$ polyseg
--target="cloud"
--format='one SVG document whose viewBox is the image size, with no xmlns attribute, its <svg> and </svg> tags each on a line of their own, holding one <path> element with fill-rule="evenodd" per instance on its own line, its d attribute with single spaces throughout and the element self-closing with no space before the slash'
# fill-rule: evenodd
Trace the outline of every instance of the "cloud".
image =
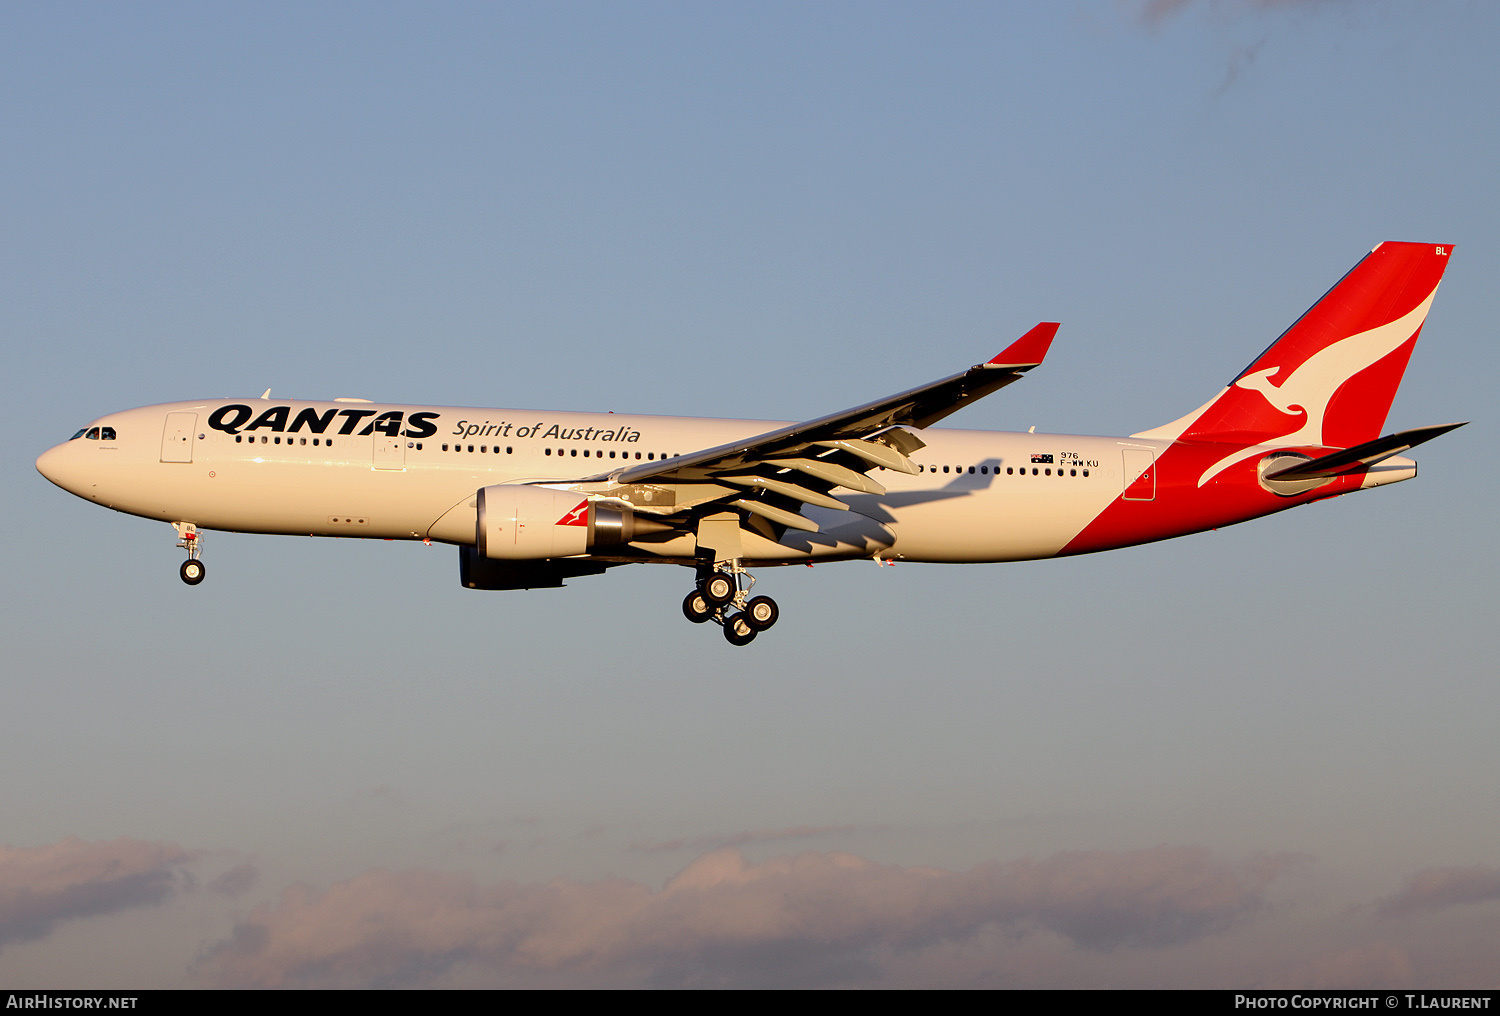
<svg viewBox="0 0 1500 1016">
<path fill-rule="evenodd" d="M 702 851 L 727 846 L 740 846 L 752 843 L 811 838 L 824 835 L 870 831 L 871 827 L 855 825 L 825 826 L 813 826 L 804 825 L 788 828 L 746 831 L 730 834 L 716 834 L 663 841 L 634 841 L 626 848 L 634 852 L 651 853 L 691 849 Z"/>
<path fill-rule="evenodd" d="M 1309 9 L 1331 5 L 1336 0 L 1209 0 L 1209 6 L 1219 13 L 1248 10 L 1254 12 L 1281 9 Z M 1138 4 L 1138 18 L 1146 27 L 1156 28 L 1194 4 L 1196 0 L 1145 0 Z"/>
<path fill-rule="evenodd" d="M 1413 982 L 1415 970 L 1411 957 L 1406 950 L 1390 943 L 1377 943 L 1371 945 L 1328 951 L 1303 962 L 1293 964 L 1287 972 L 1266 986 L 1277 990 L 1302 989 L 1389 989 L 1410 986 Z"/>
<path fill-rule="evenodd" d="M 1062 853 L 1042 860 L 984 864 L 963 872 L 882 865 L 847 853 L 804 853 L 751 865 L 736 848 L 717 849 L 696 859 L 658 891 L 628 880 L 481 885 L 468 876 L 440 872 L 371 870 L 321 892 L 297 884 L 255 910 L 201 958 L 196 973 L 209 982 L 230 986 L 385 987 L 432 985 L 452 976 L 477 985 L 530 983 L 683 986 L 819 985 L 856 983 L 876 975 L 875 958 L 909 955 L 941 944 L 1041 936 L 1069 948 L 1105 951 L 1124 946 L 1150 948 L 1180 944 L 1225 930 L 1261 909 L 1263 889 L 1297 859 L 1285 855 L 1231 864 L 1202 849 L 1162 847 L 1139 851 Z"/>
<path fill-rule="evenodd" d="M 252 888 L 259 881 L 259 871 L 251 862 L 245 862 L 224 872 L 208 883 L 207 887 L 210 892 L 232 898 L 240 895 Z"/>
<path fill-rule="evenodd" d="M 71 837 L 57 843 L 33 848 L 0 847 L 0 947 L 11 942 L 44 938 L 61 920 L 106 914 L 130 908 L 159 904 L 189 880 L 182 867 L 193 855 L 174 845 L 122 838 L 106 842 L 87 842 Z"/>
<path fill-rule="evenodd" d="M 1376 915 L 1386 918 L 1400 918 L 1460 905 L 1485 902 L 1500 899 L 1500 868 L 1475 866 L 1466 868 L 1450 867 L 1433 867 L 1421 870 L 1408 877 L 1403 886 L 1396 894 L 1376 902 Z"/>
<path fill-rule="evenodd" d="M 1218 88 L 1216 94 L 1222 95 L 1230 89 L 1241 75 L 1255 60 L 1267 41 L 1264 37 L 1249 46 L 1237 46 L 1232 53 L 1224 78 Z"/>
</svg>

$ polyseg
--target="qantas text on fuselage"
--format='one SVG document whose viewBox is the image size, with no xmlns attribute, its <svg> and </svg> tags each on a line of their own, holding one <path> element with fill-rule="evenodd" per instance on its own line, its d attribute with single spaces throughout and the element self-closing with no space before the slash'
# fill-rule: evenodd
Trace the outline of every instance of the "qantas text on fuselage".
<svg viewBox="0 0 1500 1016">
<path fill-rule="evenodd" d="M 1041 323 L 984 364 L 886 398 L 801 423 L 377 404 L 363 400 L 197 400 L 110 413 L 39 457 L 36 467 L 57 486 L 109 508 L 171 523 L 188 557 L 180 568 L 184 582 L 201 582 L 203 530 L 438 541 L 458 545 L 463 586 L 491 590 L 562 586 L 564 580 L 631 563 L 669 563 L 693 567 L 696 579 L 681 607 L 690 621 L 716 621 L 732 644 L 745 645 L 779 618 L 774 599 L 749 595 L 749 568 L 830 560 L 997 562 L 1071 555 L 1143 543 L 1240 522 L 1316 500 L 1412 478 L 1417 465 L 1401 453 L 1460 424 L 1382 434 L 1385 419 L 1453 248 L 1448 245 L 1390 242 L 1379 245 L 1214 398 L 1175 422 L 1123 438 L 969 431 L 932 426 L 974 400 L 998 391 L 1042 363 L 1059 326 Z"/>
</svg>

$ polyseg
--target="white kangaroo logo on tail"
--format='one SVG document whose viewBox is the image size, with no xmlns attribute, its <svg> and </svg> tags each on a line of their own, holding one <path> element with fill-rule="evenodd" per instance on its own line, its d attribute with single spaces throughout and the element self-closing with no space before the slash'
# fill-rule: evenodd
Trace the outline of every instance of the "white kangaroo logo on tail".
<svg viewBox="0 0 1500 1016">
<path fill-rule="evenodd" d="M 1235 382 L 1235 387 L 1259 392 L 1276 410 L 1291 417 L 1301 412 L 1307 415 L 1300 429 L 1282 436 L 1276 443 L 1287 445 L 1323 445 L 1323 425 L 1328 403 L 1342 384 L 1396 350 L 1421 327 L 1435 294 L 1435 288 L 1427 297 L 1403 317 L 1335 342 L 1309 357 L 1279 385 L 1270 382 L 1269 377 L 1282 369 L 1278 366 L 1249 373 Z M 1229 466 L 1258 454 L 1265 445 L 1254 445 L 1235 452 L 1209 467 L 1198 480 L 1199 488 Z"/>
</svg>

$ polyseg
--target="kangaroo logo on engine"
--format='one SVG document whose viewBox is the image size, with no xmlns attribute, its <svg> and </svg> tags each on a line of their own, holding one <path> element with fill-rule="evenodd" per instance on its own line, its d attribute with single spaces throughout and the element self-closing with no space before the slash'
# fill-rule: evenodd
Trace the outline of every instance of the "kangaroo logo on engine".
<svg viewBox="0 0 1500 1016">
<path fill-rule="evenodd" d="M 587 527 L 588 523 L 587 516 L 589 503 L 586 498 L 554 524 L 560 526 L 576 526 Z"/>
</svg>

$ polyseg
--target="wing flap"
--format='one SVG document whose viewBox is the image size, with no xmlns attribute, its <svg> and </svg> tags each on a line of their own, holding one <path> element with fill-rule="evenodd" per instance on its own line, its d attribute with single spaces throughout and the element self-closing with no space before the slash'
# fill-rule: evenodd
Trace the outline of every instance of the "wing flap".
<svg viewBox="0 0 1500 1016">
<path fill-rule="evenodd" d="M 903 450 L 876 440 L 857 439 L 813 442 L 814 446 L 841 450 L 853 455 L 872 467 L 876 466 L 914 475 L 919 471 L 907 456 L 924 445 L 918 438 L 903 431 L 897 430 L 884 432 L 888 434 L 899 434 L 911 438 L 917 445 Z"/>
<path fill-rule="evenodd" d="M 753 489 L 764 489 L 793 499 L 805 503 L 836 510 L 848 510 L 848 505 L 833 497 L 797 484 L 757 475 L 742 475 L 715 478 L 720 482 Z"/>
<path fill-rule="evenodd" d="M 729 503 L 731 507 L 739 508 L 767 519 L 774 523 L 790 528 L 816 533 L 820 531 L 819 525 L 797 513 L 774 506 L 762 501 L 742 498 Z"/>
<path fill-rule="evenodd" d="M 835 485 L 865 493 L 882 494 L 886 492 L 885 486 L 859 472 L 831 461 L 801 457 L 768 459 L 766 464 L 778 468 L 794 470 Z"/>
</svg>

